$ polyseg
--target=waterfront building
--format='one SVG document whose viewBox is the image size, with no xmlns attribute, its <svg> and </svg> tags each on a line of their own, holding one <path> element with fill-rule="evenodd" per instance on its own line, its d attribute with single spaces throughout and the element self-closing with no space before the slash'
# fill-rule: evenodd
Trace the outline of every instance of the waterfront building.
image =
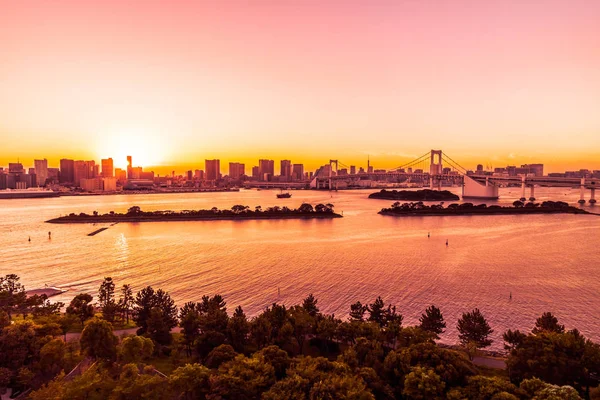
<svg viewBox="0 0 600 400">
<path fill-rule="evenodd" d="M 40 186 L 44 186 L 48 177 L 48 164 L 47 159 L 44 159 L 40 160 L 34 160 L 35 173 L 37 178 L 37 185 Z"/>
<path fill-rule="evenodd" d="M 241 179 L 242 176 L 245 175 L 245 164 L 237 162 L 230 162 L 229 165 L 229 178 L 233 180 L 237 180 Z"/>
<path fill-rule="evenodd" d="M 65 183 L 74 183 L 74 160 L 70 159 L 60 159 L 60 173 L 59 182 L 64 184 Z"/>
<path fill-rule="evenodd" d="M 103 159 L 101 160 L 102 170 L 102 176 L 105 177 L 113 177 L 114 175 L 114 166 L 112 157 L 107 159 Z"/>
<path fill-rule="evenodd" d="M 280 163 L 280 176 L 286 180 L 290 180 L 292 176 L 292 164 L 291 160 L 281 160 Z"/>
<path fill-rule="evenodd" d="M 216 181 L 220 179 L 220 160 L 218 159 L 214 159 L 212 160 L 205 160 L 205 164 L 206 178 L 207 181 Z"/>
<path fill-rule="evenodd" d="M 253 178 L 258 180 L 260 175 L 260 170 L 258 166 L 254 166 L 253 168 L 252 166 L 252 176 Z"/>
<path fill-rule="evenodd" d="M 293 173 L 292 171 L 293 179 L 296 180 L 302 180 L 305 178 L 304 175 L 304 165 L 302 164 L 293 164 Z"/>
<path fill-rule="evenodd" d="M 97 169 L 96 168 L 95 161 L 92 160 L 88 161 L 79 160 L 74 162 L 74 181 L 73 181 L 76 186 L 80 186 L 81 179 L 88 179 L 95 178 Z"/>
<path fill-rule="evenodd" d="M 262 180 L 269 180 L 265 178 L 274 175 L 274 160 L 262 159 L 260 159 L 258 169 L 259 167 L 259 179 Z"/>
<path fill-rule="evenodd" d="M 351 175 L 355 175 L 356 173 L 356 166 L 352 165 L 350 167 L 350 173 Z"/>
<path fill-rule="evenodd" d="M 127 180 L 127 174 L 126 170 L 120 169 L 121 168 L 116 168 L 114 172 L 114 176 L 118 182 L 122 184 L 123 183 Z"/>
</svg>

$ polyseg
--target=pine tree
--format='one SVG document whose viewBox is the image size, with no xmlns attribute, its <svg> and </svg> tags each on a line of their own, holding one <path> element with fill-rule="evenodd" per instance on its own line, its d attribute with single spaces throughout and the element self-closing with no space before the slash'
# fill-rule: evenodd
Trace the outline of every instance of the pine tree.
<svg viewBox="0 0 600 400">
<path fill-rule="evenodd" d="M 311 293 L 303 301 L 302 307 L 306 310 L 311 317 L 315 317 L 319 312 L 319 309 L 317 305 L 318 301 L 313 295 L 312 293 Z"/>
<path fill-rule="evenodd" d="M 485 318 L 478 308 L 477 308 L 470 312 L 464 313 L 458 322 L 457 327 L 459 334 L 459 338 L 462 344 L 466 346 L 472 344 L 477 348 L 483 348 L 491 345 L 492 341 L 488 336 L 493 332 Z"/>
<path fill-rule="evenodd" d="M 439 334 L 444 333 L 444 329 L 447 327 L 440 309 L 433 305 L 426 309 L 424 314 L 419 318 L 420 323 L 420 327 L 422 330 L 430 332 L 434 334 L 436 339 L 439 339 Z"/>
</svg>

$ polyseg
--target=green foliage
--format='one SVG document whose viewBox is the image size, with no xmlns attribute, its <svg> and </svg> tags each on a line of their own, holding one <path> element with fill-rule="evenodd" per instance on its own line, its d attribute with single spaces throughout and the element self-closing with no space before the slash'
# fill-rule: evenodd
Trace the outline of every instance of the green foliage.
<svg viewBox="0 0 600 400">
<path fill-rule="evenodd" d="M 208 355 L 204 364 L 209 368 L 218 368 L 222 364 L 229 361 L 233 360 L 237 355 L 233 347 L 227 344 L 221 344 L 213 349 Z"/>
<path fill-rule="evenodd" d="M 87 323 L 80 337 L 80 343 L 82 351 L 87 355 L 95 359 L 102 359 L 110 361 L 115 361 L 117 353 L 116 348 L 118 341 L 117 337 L 113 333 L 112 326 L 109 322 L 99 319 L 93 319 Z"/>
<path fill-rule="evenodd" d="M 159 288 L 156 292 L 152 287 L 148 286 L 136 294 L 133 311 L 133 319 L 140 328 L 137 334 L 142 334 L 148 332 L 152 338 L 154 340 L 161 344 L 165 344 L 170 343 L 170 330 L 177 325 L 177 308 L 170 295 Z"/>
<path fill-rule="evenodd" d="M 210 392 L 210 379 L 211 373 L 209 369 L 198 364 L 187 364 L 184 366 L 180 367 L 173 371 L 169 378 L 169 384 L 172 392 L 181 393 L 184 399 L 203 399 Z"/>
<path fill-rule="evenodd" d="M 53 375 L 61 370 L 63 366 L 63 359 L 65 355 L 66 345 L 62 340 L 58 339 L 52 339 L 43 346 L 41 347 L 40 352 L 39 359 L 40 366 L 42 370 L 48 373 L 49 371 Z"/>
<path fill-rule="evenodd" d="M 110 397 L 111 400 L 129 400 L 134 399 L 157 400 L 163 400 L 170 394 L 167 379 L 152 373 L 152 369 L 144 370 L 141 374 L 136 364 L 128 364 L 123 367 L 117 384 L 113 390 Z"/>
<path fill-rule="evenodd" d="M 440 309 L 432 305 L 426 309 L 424 315 L 423 313 L 419 319 L 420 325 L 419 325 L 422 330 L 433 333 L 436 339 L 439 339 L 439 335 L 445 331 L 443 330 L 447 327 Z"/>
<path fill-rule="evenodd" d="M 309 397 L 311 400 L 324 399 L 357 400 L 376 400 L 372 393 L 368 390 L 363 380 L 359 377 L 351 375 L 332 375 L 325 378 L 325 379 L 316 383 L 310 391 Z"/>
<path fill-rule="evenodd" d="M 67 308 L 66 313 L 74 316 L 78 318 L 83 326 L 85 321 L 94 316 L 94 309 L 91 303 L 92 299 L 93 299 L 91 295 L 85 293 L 81 293 L 74 297 Z"/>
<path fill-rule="evenodd" d="M 250 324 L 240 305 L 235 310 L 233 316 L 229 319 L 227 327 L 227 335 L 230 342 L 236 351 L 240 352 L 244 352 L 248 341 L 248 336 L 250 332 Z"/>
<path fill-rule="evenodd" d="M 312 293 L 308 295 L 308 297 L 303 300 L 302 307 L 312 318 L 316 317 L 318 313 L 319 315 L 319 309 L 317 305 L 318 301 L 313 295 Z"/>
<path fill-rule="evenodd" d="M 459 391 L 465 398 L 475 400 L 489 400 L 512 399 L 516 399 L 521 396 L 521 391 L 515 386 L 509 382 L 501 378 L 495 377 L 486 377 L 479 375 L 468 378 L 467 385 Z"/>
<path fill-rule="evenodd" d="M 211 392 L 214 398 L 235 399 L 255 399 L 260 398 L 260 394 L 269 389 L 275 382 L 275 373 L 274 368 L 271 364 L 267 363 L 262 355 L 255 354 L 252 358 L 248 358 L 242 355 L 238 355 L 235 359 L 222 365 L 219 369 L 219 375 L 214 375 L 211 379 Z"/>
<path fill-rule="evenodd" d="M 435 399 L 441 399 L 444 394 L 445 383 L 441 379 L 431 368 L 426 368 L 417 366 L 412 368 L 410 373 L 405 377 L 403 394 L 408 399 L 420 400 Z"/>
<path fill-rule="evenodd" d="M 364 315 L 367 310 L 367 306 L 364 305 L 359 301 L 351 305 L 350 316 L 350 320 L 353 321 L 364 321 Z"/>
<path fill-rule="evenodd" d="M 140 336 L 131 336 L 123 339 L 123 340 L 120 346 L 119 359 L 124 363 L 140 363 L 150 358 L 154 351 L 154 344 L 151 339 Z"/>
<path fill-rule="evenodd" d="M 526 335 L 518 330 L 513 331 L 509 329 L 503 335 L 503 339 L 505 343 L 504 346 L 505 350 L 509 350 L 510 351 L 514 349 L 521 344 L 524 339 L 525 339 Z"/>
<path fill-rule="evenodd" d="M 517 382 L 526 379 L 539 378 L 546 382 L 562 386 L 569 385 L 578 389 L 591 384 L 592 376 L 600 373 L 600 347 L 586 339 L 577 332 L 572 331 L 564 333 L 543 332 L 526 336 L 518 346 L 512 350 L 507 361 L 511 379 Z"/>
<path fill-rule="evenodd" d="M 492 340 L 488 337 L 493 332 L 483 314 L 477 308 L 470 312 L 464 313 L 458 322 L 457 329 L 459 332 L 459 339 L 463 345 L 467 345 L 471 343 L 475 344 L 476 348 L 483 348 L 492 345 Z"/>
<path fill-rule="evenodd" d="M 559 324 L 557 318 L 553 314 L 549 312 L 545 312 L 536 321 L 535 326 L 532 331 L 533 334 L 539 334 L 545 332 L 564 333 L 565 329 L 564 325 Z"/>
<path fill-rule="evenodd" d="M 12 317 L 12 313 L 22 312 L 26 308 L 27 302 L 27 298 L 24 286 L 19 282 L 20 278 L 15 274 L 9 274 L 3 277 L 0 276 L 0 310 L 4 312 L 8 315 L 9 321 Z"/>
<path fill-rule="evenodd" d="M 113 322 L 116 314 L 118 310 L 118 306 L 114 299 L 115 293 L 115 285 L 111 277 L 105 277 L 104 280 L 100 286 L 98 294 L 98 303 L 102 311 L 103 317 L 106 321 Z"/>
</svg>

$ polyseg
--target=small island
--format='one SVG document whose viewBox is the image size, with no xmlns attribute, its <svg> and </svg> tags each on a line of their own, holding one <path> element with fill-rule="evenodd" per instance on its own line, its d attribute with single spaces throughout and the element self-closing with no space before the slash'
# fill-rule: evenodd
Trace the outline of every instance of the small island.
<svg viewBox="0 0 600 400">
<path fill-rule="evenodd" d="M 332 204 L 319 204 L 313 207 L 311 204 L 305 203 L 296 209 L 274 206 L 263 210 L 259 205 L 252 211 L 249 206 L 235 205 L 231 209 L 221 210 L 216 207 L 207 210 L 159 211 L 142 211 L 137 205 L 128 209 L 127 213 L 116 213 L 112 211 L 105 214 L 100 214 L 96 211 L 92 214 L 81 213 L 77 214 L 73 213 L 46 221 L 48 223 L 110 223 L 135 222 L 194 221 L 233 220 L 287 219 L 321 219 L 342 218 L 341 214 L 334 213 Z"/>
<path fill-rule="evenodd" d="M 471 203 L 455 204 L 451 204 L 444 208 L 442 205 L 437 204 L 429 206 L 425 205 L 421 202 L 401 203 L 397 202 L 392 204 L 391 208 L 385 208 L 378 212 L 382 215 L 403 216 L 449 216 L 472 215 L 502 215 L 525 214 L 583 214 L 598 215 L 586 211 L 576 207 L 570 206 L 567 203 L 559 201 L 545 201 L 541 204 L 535 203 L 524 203 L 520 201 L 515 201 L 512 206 L 487 205 L 483 204 L 475 205 Z"/>
<path fill-rule="evenodd" d="M 376 199 L 394 200 L 417 201 L 451 201 L 461 199 L 457 195 L 447 190 L 440 191 L 427 189 L 417 190 L 403 190 L 399 191 L 395 190 L 387 190 L 383 189 L 379 192 L 376 192 L 369 195 L 369 198 Z"/>
</svg>

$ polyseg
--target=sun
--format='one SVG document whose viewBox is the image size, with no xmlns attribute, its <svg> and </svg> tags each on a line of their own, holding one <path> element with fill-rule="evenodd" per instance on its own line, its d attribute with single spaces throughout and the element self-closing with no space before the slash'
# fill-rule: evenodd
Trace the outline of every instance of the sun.
<svg viewBox="0 0 600 400">
<path fill-rule="evenodd" d="M 131 156 L 133 166 L 149 167 L 163 165 L 167 159 L 169 152 L 169 147 L 164 138 L 159 135 L 154 135 L 138 132 L 131 130 L 104 135 L 97 145 L 97 153 L 99 158 L 112 158 L 115 168 L 120 168 L 125 169 L 127 166 L 127 156 Z"/>
</svg>

